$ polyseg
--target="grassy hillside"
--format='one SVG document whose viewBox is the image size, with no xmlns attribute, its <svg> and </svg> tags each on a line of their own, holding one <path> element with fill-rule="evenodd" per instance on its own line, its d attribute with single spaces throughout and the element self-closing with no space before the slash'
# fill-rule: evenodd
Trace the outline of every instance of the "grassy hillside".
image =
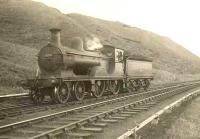
<svg viewBox="0 0 200 139">
<path fill-rule="evenodd" d="M 27 46 L 28 47 L 35 48 L 39 49 L 40 48 L 48 42 L 49 34 L 48 30 L 51 28 L 58 27 L 62 29 L 62 38 L 64 44 L 65 42 L 65 38 L 79 35 L 83 35 L 88 32 L 87 31 L 87 30 L 83 28 L 75 21 L 61 13 L 57 10 L 46 6 L 46 5 L 36 2 L 34 2 L 30 0 L 1 0 L 0 3 L 0 38 L 1 40 L 9 42 Z"/>
<path fill-rule="evenodd" d="M 33 70 L 37 68 L 36 57 L 36 55 L 38 50 L 31 48 L 26 47 L 21 45 L 0 41 L 0 82 L 2 86 L 14 86 L 16 85 L 16 81 L 31 76 L 30 74 L 34 74 L 35 71 Z"/>
<path fill-rule="evenodd" d="M 166 37 L 160 36 L 151 32 L 147 31 L 137 28 L 133 27 L 117 22 L 112 22 L 98 19 L 90 17 L 77 14 L 71 14 L 67 15 L 88 29 L 91 33 L 95 35 L 102 40 L 115 46 L 129 50 L 129 52 L 135 55 L 143 55 L 153 57 L 154 61 L 154 68 L 180 74 L 185 73 L 196 73 L 200 72 L 200 58 L 191 53 L 187 50 L 181 46 Z M 141 42 L 139 45 L 137 41 Z"/>
<path fill-rule="evenodd" d="M 32 0 L 0 0 L 0 74 L 0 86 L 3 87 L 16 86 L 16 81 L 23 79 L 35 74 L 37 66 L 36 56 L 40 48 L 47 44 L 50 35 L 48 30 L 53 27 L 57 27 L 62 29 L 61 39 L 63 44 L 67 46 L 68 38 L 79 36 L 83 38 L 85 42 L 86 42 L 94 37 L 98 38 L 102 44 L 110 44 L 116 46 L 116 47 L 125 49 L 130 55 L 142 55 L 150 57 L 153 57 L 154 62 L 153 64 L 156 81 L 175 81 L 191 79 L 200 77 L 192 74 L 198 74 L 200 71 L 200 59 L 185 49 L 168 38 L 134 27 L 129 26 L 119 22 L 111 22 L 77 14 L 63 14 L 56 9 L 47 6 L 41 3 L 30 1 Z"/>
</svg>

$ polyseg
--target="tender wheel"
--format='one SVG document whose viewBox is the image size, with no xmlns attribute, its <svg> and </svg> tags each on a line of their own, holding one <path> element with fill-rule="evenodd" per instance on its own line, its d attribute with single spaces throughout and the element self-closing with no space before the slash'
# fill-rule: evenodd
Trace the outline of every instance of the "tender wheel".
<svg viewBox="0 0 200 139">
<path fill-rule="evenodd" d="M 144 83 L 145 81 L 145 86 L 143 87 L 145 91 L 146 90 L 147 90 L 150 85 L 150 84 L 149 80 L 145 80 Z"/>
<path fill-rule="evenodd" d="M 62 104 L 67 102 L 70 96 L 70 87 L 67 83 L 66 85 L 58 86 L 54 87 L 54 98 L 55 100 L 54 101 L 58 103 L 62 103 Z"/>
<path fill-rule="evenodd" d="M 109 90 L 113 93 L 111 94 L 117 95 L 119 93 L 121 85 L 120 85 L 119 81 L 115 80 L 116 81 L 110 81 L 109 86 Z"/>
<path fill-rule="evenodd" d="M 75 83 L 74 88 L 74 94 L 76 99 L 80 101 L 84 99 L 85 95 L 85 86 L 84 82 L 79 81 Z"/>
<path fill-rule="evenodd" d="M 40 91 L 36 89 L 37 90 L 31 90 L 30 95 L 31 99 L 35 104 L 39 104 L 42 103 L 43 99 L 44 101 L 44 96 Z"/>
<path fill-rule="evenodd" d="M 136 90 L 135 89 L 133 85 L 132 81 L 129 80 L 127 84 L 127 89 L 129 93 L 134 93 L 132 92 Z"/>
<path fill-rule="evenodd" d="M 134 80 L 129 80 L 127 84 L 128 91 L 129 93 L 133 93 L 133 92 L 138 90 L 139 88 L 139 87 L 136 81 Z"/>
<path fill-rule="evenodd" d="M 142 84 L 140 80 L 136 80 L 137 85 L 136 90 L 137 91 L 138 89 L 139 91 L 142 86 Z"/>
<path fill-rule="evenodd" d="M 134 87 L 134 91 L 138 91 L 140 89 L 140 85 L 134 80 L 132 80 L 131 82 L 132 84 L 133 89 Z"/>
<path fill-rule="evenodd" d="M 105 81 L 103 81 L 97 80 L 99 81 L 95 81 L 95 89 L 93 93 L 94 96 L 97 97 L 97 98 L 102 96 L 105 90 Z"/>
</svg>

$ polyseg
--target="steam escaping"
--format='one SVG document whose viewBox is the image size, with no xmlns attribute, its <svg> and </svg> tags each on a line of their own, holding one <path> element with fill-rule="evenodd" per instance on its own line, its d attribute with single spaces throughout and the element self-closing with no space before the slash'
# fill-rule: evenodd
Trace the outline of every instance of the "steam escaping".
<svg viewBox="0 0 200 139">
<path fill-rule="evenodd" d="M 103 48 L 103 46 L 100 41 L 97 37 L 93 36 L 93 38 L 91 39 L 86 39 L 86 42 L 87 50 L 92 50 L 90 51 L 97 50 Z"/>
</svg>

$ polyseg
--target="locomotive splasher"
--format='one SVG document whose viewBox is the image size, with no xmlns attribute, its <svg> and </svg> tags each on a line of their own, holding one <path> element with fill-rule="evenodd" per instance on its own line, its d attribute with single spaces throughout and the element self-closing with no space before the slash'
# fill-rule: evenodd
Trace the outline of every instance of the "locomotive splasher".
<svg viewBox="0 0 200 139">
<path fill-rule="evenodd" d="M 61 29 L 57 29 L 53 28 L 55 29 L 50 29 L 51 34 L 51 38 L 50 42 L 39 51 L 38 57 L 39 73 L 37 77 L 33 79 L 27 80 L 25 87 L 30 90 L 31 97 L 34 102 L 38 103 L 43 100 L 44 96 L 49 95 L 52 99 L 54 101 L 58 103 L 63 103 L 67 102 L 69 98 L 74 98 L 80 101 L 87 95 L 91 95 L 95 97 L 100 97 L 106 93 L 118 94 L 122 90 L 127 89 L 130 91 L 136 90 L 142 87 L 146 89 L 149 85 L 149 81 L 153 78 L 152 73 L 152 63 L 150 60 L 138 59 L 131 59 L 124 55 L 124 51 L 109 45 L 104 45 L 104 47 L 96 51 L 89 51 L 85 49 L 84 44 L 82 39 L 77 37 L 72 39 L 68 44 L 68 46 L 64 46 L 61 44 L 60 33 Z"/>
</svg>

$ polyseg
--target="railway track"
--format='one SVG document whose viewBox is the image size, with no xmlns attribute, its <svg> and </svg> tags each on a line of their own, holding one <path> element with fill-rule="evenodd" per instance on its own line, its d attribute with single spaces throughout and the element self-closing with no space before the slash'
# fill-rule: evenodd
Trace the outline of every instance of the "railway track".
<svg viewBox="0 0 200 139">
<path fill-rule="evenodd" d="M 2 120 L 6 118 L 18 116 L 26 114 L 28 114 L 42 111 L 49 110 L 53 110 L 59 108 L 66 107 L 84 105 L 82 104 L 92 103 L 98 101 L 114 98 L 121 97 L 127 95 L 127 92 L 126 94 L 122 94 L 106 96 L 99 98 L 89 98 L 84 100 L 80 102 L 76 101 L 72 101 L 65 104 L 52 104 L 47 101 L 39 105 L 36 105 L 30 102 L 28 103 L 24 102 L 15 104 L 16 103 L 10 104 L 6 104 L 1 106 L 0 109 L 0 120 Z"/>
<path fill-rule="evenodd" d="M 3 125 L 0 128 L 1 133 L 0 134 L 0 138 L 6 138 L 10 139 L 15 138 L 33 138 L 31 139 L 40 138 L 51 138 L 58 137 L 63 138 L 61 137 L 68 138 L 66 137 L 74 138 L 78 137 L 79 138 L 88 137 L 92 136 L 92 132 L 103 132 L 103 127 L 108 126 L 108 123 L 114 123 L 120 120 L 126 119 L 126 118 L 136 114 L 141 111 L 147 110 L 151 107 L 158 103 L 162 99 L 164 99 L 174 95 L 191 89 L 200 84 L 198 83 L 191 83 L 187 85 L 180 85 L 176 87 L 169 89 L 170 87 L 163 89 L 159 89 L 156 91 L 148 93 L 152 95 L 142 95 L 136 99 L 135 95 L 131 95 L 109 100 L 104 101 L 84 106 L 47 115 L 14 123 Z"/>
<path fill-rule="evenodd" d="M 18 116 L 34 113 L 47 111 L 54 112 L 52 111 L 49 110 L 56 110 L 59 109 L 59 112 L 61 108 L 65 109 L 69 109 L 84 105 L 90 104 L 107 100 L 114 99 L 122 97 L 123 98 L 126 96 L 127 99 L 130 95 L 131 98 L 135 97 L 136 98 L 142 96 L 146 96 L 154 94 L 159 93 L 162 91 L 170 90 L 171 89 L 182 86 L 183 85 L 175 85 L 177 86 L 165 87 L 167 88 L 158 89 L 151 91 L 145 92 L 141 92 L 137 94 L 128 94 L 130 93 L 114 95 L 105 96 L 101 98 L 93 98 L 87 99 L 81 102 L 78 102 L 76 101 L 65 104 L 45 104 L 41 105 L 25 104 L 21 104 L 16 106 L 14 105 L 7 107 L 2 107 L 0 110 L 1 110 L 0 115 L 1 117 L 0 126 L 3 121 L 4 120 L 7 124 L 7 119 L 11 117 L 12 119 L 17 118 L 18 120 Z M 53 111 L 55 112 L 57 111 Z"/>
<path fill-rule="evenodd" d="M 162 115 L 172 113 L 172 110 L 176 109 L 178 107 L 183 103 L 188 101 L 196 97 L 200 94 L 200 89 L 197 90 L 192 92 L 184 96 L 172 103 L 168 105 L 162 109 L 158 111 L 149 117 L 139 124 L 133 128 L 124 133 L 116 139 L 127 139 L 131 138 L 138 139 L 140 138 L 140 134 L 142 134 L 139 132 L 143 132 L 141 130 L 149 125 L 154 124 L 155 124 L 155 121 L 157 125 L 158 123 L 158 122 L 161 116 L 164 116 Z"/>
<path fill-rule="evenodd" d="M 17 94 L 0 96 L 0 101 L 8 99 L 7 100 L 8 103 L 0 104 L 0 120 L 3 120 L 7 118 L 14 117 L 27 114 L 44 111 L 48 110 L 52 110 L 68 106 L 78 107 L 79 105 L 88 104 L 95 103 L 93 102 L 98 102 L 109 99 L 117 98 L 130 95 L 129 93 L 125 93 L 116 95 L 105 96 L 100 98 L 89 98 L 84 100 L 80 102 L 74 101 L 69 102 L 65 104 L 49 104 L 49 102 L 45 102 L 42 104 L 37 106 L 29 101 L 28 94 L 26 93 L 22 93 L 24 94 Z M 163 88 L 162 85 L 158 85 L 151 88 L 149 89 L 152 90 L 156 88 Z M 177 84 L 176 82 L 176 84 L 172 83 L 174 84 L 168 84 L 164 86 L 167 87 L 173 87 L 172 85 L 176 86 Z M 181 82 L 183 83 L 178 83 L 178 86 L 179 85 L 183 85 L 187 82 Z M 146 93 L 143 91 L 139 91 L 141 92 L 136 92 L 139 93 Z M 13 99 L 17 99 L 13 101 Z M 25 100 L 27 101 L 22 101 Z M 11 101 L 12 103 L 9 102 Z"/>
<path fill-rule="evenodd" d="M 13 99 L 14 97 L 14 99 L 18 98 L 22 99 L 20 98 L 24 98 L 29 97 L 29 94 L 27 93 L 21 93 L 19 94 L 14 94 L 4 95 L 0 95 L 0 99 L 1 101 L 7 99 Z M 167 87 L 174 85 L 181 84 L 189 83 L 200 81 L 198 80 L 195 80 L 191 81 L 179 82 L 171 83 L 157 84 L 149 88 L 152 89 L 156 89 L 154 88 L 158 89 L 160 86 L 160 88 Z"/>
<path fill-rule="evenodd" d="M 7 118 L 12 118 L 18 116 L 29 114 L 33 113 L 46 111 L 59 109 L 64 108 L 66 109 L 66 106 L 68 109 L 76 107 L 83 105 L 90 104 L 97 102 L 100 102 L 106 100 L 123 97 L 125 96 L 129 96 L 131 94 L 129 93 L 122 93 L 120 94 L 114 95 L 110 95 L 104 96 L 100 98 L 87 98 L 82 101 L 72 101 L 65 104 L 52 104 L 47 101 L 39 105 L 36 105 L 30 102 L 25 101 L 24 103 L 22 100 L 22 102 L 9 104 L 2 105 L 0 108 L 0 120 L 3 120 Z M 138 93 L 134 95 L 136 96 L 141 96 L 144 94 L 149 94 L 142 90 L 141 90 L 137 92 Z M 28 99 L 30 98 L 25 98 Z"/>
<path fill-rule="evenodd" d="M 84 100 L 80 102 L 74 101 L 64 104 L 54 104 L 44 103 L 41 105 L 35 105 L 31 103 L 26 101 L 22 103 L 4 105 L 0 107 L 0 120 L 6 120 L 6 119 L 15 117 L 28 114 L 39 112 L 42 112 L 51 110 L 55 110 L 68 107 L 68 109 L 77 107 L 82 105 L 91 104 L 95 102 L 102 102 L 100 101 L 111 99 L 118 98 L 126 96 L 132 96 L 132 93 L 131 95 L 128 93 L 124 93 L 122 94 L 105 96 L 100 98 L 89 98 Z M 137 96 L 148 95 L 151 91 L 150 90 L 147 92 L 136 92 L 139 93 L 134 96 Z M 168 87 L 165 88 L 168 89 L 173 89 L 174 87 L 178 87 L 182 85 L 186 85 L 183 83 L 180 84 Z M 157 89 L 156 90 L 152 91 L 154 92 L 158 92 L 161 90 Z M 19 97 L 17 94 L 17 98 Z M 157 90 L 159 91 L 155 91 Z M 14 97 L 13 95 L 12 97 Z M 0 123 L 1 125 L 1 121 Z"/>
</svg>

